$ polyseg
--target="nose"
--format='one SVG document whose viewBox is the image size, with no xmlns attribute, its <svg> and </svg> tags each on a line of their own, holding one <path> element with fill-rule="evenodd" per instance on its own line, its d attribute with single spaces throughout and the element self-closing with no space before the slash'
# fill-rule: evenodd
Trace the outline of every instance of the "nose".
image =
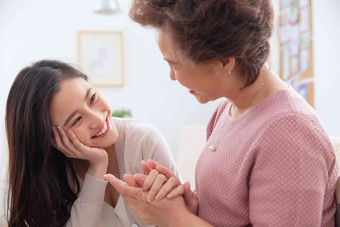
<svg viewBox="0 0 340 227">
<path fill-rule="evenodd" d="M 170 69 L 170 79 L 174 81 L 177 80 L 176 74 L 174 70 Z"/>
<path fill-rule="evenodd" d="M 102 126 L 104 120 L 103 117 L 103 113 L 101 111 L 97 111 L 93 110 L 89 112 L 90 116 L 90 129 L 95 129 Z"/>
</svg>

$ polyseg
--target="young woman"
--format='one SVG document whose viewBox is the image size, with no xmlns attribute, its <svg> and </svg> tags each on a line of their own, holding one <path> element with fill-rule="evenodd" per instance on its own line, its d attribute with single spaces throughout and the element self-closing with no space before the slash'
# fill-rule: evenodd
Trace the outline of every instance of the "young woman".
<svg viewBox="0 0 340 227">
<path fill-rule="evenodd" d="M 125 173 L 134 174 L 143 172 L 140 166 L 142 160 L 154 159 L 176 172 L 175 165 L 167 144 L 161 134 L 153 127 L 148 124 L 125 119 L 112 118 L 110 108 L 106 102 L 87 81 L 87 76 L 72 66 L 58 61 L 43 60 L 23 69 L 16 77 L 9 92 L 6 109 L 6 126 L 9 151 L 9 179 L 8 220 L 9 226 L 130 226 L 134 224 L 141 226 L 146 226 L 126 205 L 116 190 L 104 180 L 104 174 L 110 173 L 122 180 Z"/>
<path fill-rule="evenodd" d="M 176 80 L 190 91 L 201 104 L 224 97 L 225 98 L 212 116 L 207 128 L 207 145 L 203 150 L 196 166 L 196 184 L 195 193 L 188 191 L 189 187 L 185 184 L 184 196 L 171 200 L 166 199 L 149 203 L 142 199 L 149 195 L 140 188 L 129 187 L 110 175 L 106 177 L 122 194 L 130 206 L 146 222 L 161 226 L 334 226 L 335 201 L 334 194 L 338 173 L 338 167 L 334 150 L 320 120 L 313 109 L 290 87 L 283 83 L 266 63 L 270 48 L 269 41 L 273 27 L 273 10 L 271 0 L 133 0 L 130 16 L 140 24 L 156 28 L 159 33 L 158 44 L 164 58 L 170 65 L 170 79 Z M 152 198 L 160 187 L 149 186 L 157 174 L 154 170 L 146 179 L 147 185 L 143 190 L 152 189 Z M 174 175 L 164 172 L 167 177 Z M 172 180 L 175 186 L 178 180 Z"/>
</svg>

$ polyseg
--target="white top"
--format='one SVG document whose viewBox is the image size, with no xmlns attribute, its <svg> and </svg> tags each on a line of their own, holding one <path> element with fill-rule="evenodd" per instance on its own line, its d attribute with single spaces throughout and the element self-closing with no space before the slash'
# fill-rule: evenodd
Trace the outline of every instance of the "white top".
<svg viewBox="0 0 340 227">
<path fill-rule="evenodd" d="M 126 119 L 114 118 L 114 123 L 118 131 L 118 139 L 115 145 L 116 156 L 121 180 L 125 173 L 134 174 L 143 172 L 140 164 L 142 160 L 152 159 L 164 166 L 179 176 L 175 163 L 167 143 L 164 138 L 158 130 L 149 124 Z M 107 181 L 100 180 L 92 177 L 86 173 L 83 183 L 80 180 L 81 190 L 78 198 L 74 203 L 71 210 L 71 217 L 65 226 L 98 226 L 102 227 L 106 226 L 123 227 L 127 226 L 136 227 L 148 226 L 141 221 L 131 210 L 120 196 L 115 208 L 114 208 L 104 202 L 104 198 Z"/>
</svg>

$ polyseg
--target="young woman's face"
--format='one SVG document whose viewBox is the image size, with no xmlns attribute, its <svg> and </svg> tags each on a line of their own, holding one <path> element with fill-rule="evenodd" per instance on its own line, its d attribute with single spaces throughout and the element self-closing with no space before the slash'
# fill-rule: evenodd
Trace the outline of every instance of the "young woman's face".
<svg viewBox="0 0 340 227">
<path fill-rule="evenodd" d="M 49 115 L 53 126 L 61 126 L 67 130 L 69 129 L 73 131 L 80 141 L 84 144 L 90 147 L 98 147 L 105 148 L 110 146 L 115 143 L 118 137 L 118 133 L 111 116 L 111 112 L 109 107 L 105 100 L 101 97 L 89 83 L 81 78 L 74 78 L 63 81 L 60 86 L 60 89 L 52 98 L 49 108 Z"/>
</svg>

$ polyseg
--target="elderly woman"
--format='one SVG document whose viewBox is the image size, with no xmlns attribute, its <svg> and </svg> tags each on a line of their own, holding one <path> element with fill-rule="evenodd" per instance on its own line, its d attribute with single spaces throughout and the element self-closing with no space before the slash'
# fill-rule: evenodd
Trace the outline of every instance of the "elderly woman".
<svg viewBox="0 0 340 227">
<path fill-rule="evenodd" d="M 201 104 L 220 98 L 225 98 L 214 113 L 207 127 L 207 143 L 199 158 L 196 168 L 196 186 L 195 195 L 186 184 L 177 188 L 182 188 L 183 197 L 167 196 L 175 199 L 161 199 L 164 195 L 164 191 L 154 200 L 147 198 L 148 192 L 143 191 L 131 176 L 126 176 L 129 186 L 110 175 L 106 177 L 121 193 L 131 208 L 146 222 L 162 226 L 334 226 L 334 215 L 336 207 L 334 197 L 338 168 L 335 153 L 323 126 L 313 109 L 289 86 L 282 82 L 266 63 L 270 49 L 269 41 L 273 28 L 273 9 L 270 0 L 135 0 L 130 11 L 131 17 L 140 24 L 156 28 L 159 33 L 158 40 L 159 47 L 170 68 L 170 79 L 179 81 Z M 161 190 L 164 177 L 158 177 L 154 170 L 146 179 L 148 186 L 143 189 Z M 172 175 L 159 166 L 155 168 L 168 177 Z M 179 180 L 173 177 L 169 179 L 175 186 L 179 184 Z"/>
</svg>

